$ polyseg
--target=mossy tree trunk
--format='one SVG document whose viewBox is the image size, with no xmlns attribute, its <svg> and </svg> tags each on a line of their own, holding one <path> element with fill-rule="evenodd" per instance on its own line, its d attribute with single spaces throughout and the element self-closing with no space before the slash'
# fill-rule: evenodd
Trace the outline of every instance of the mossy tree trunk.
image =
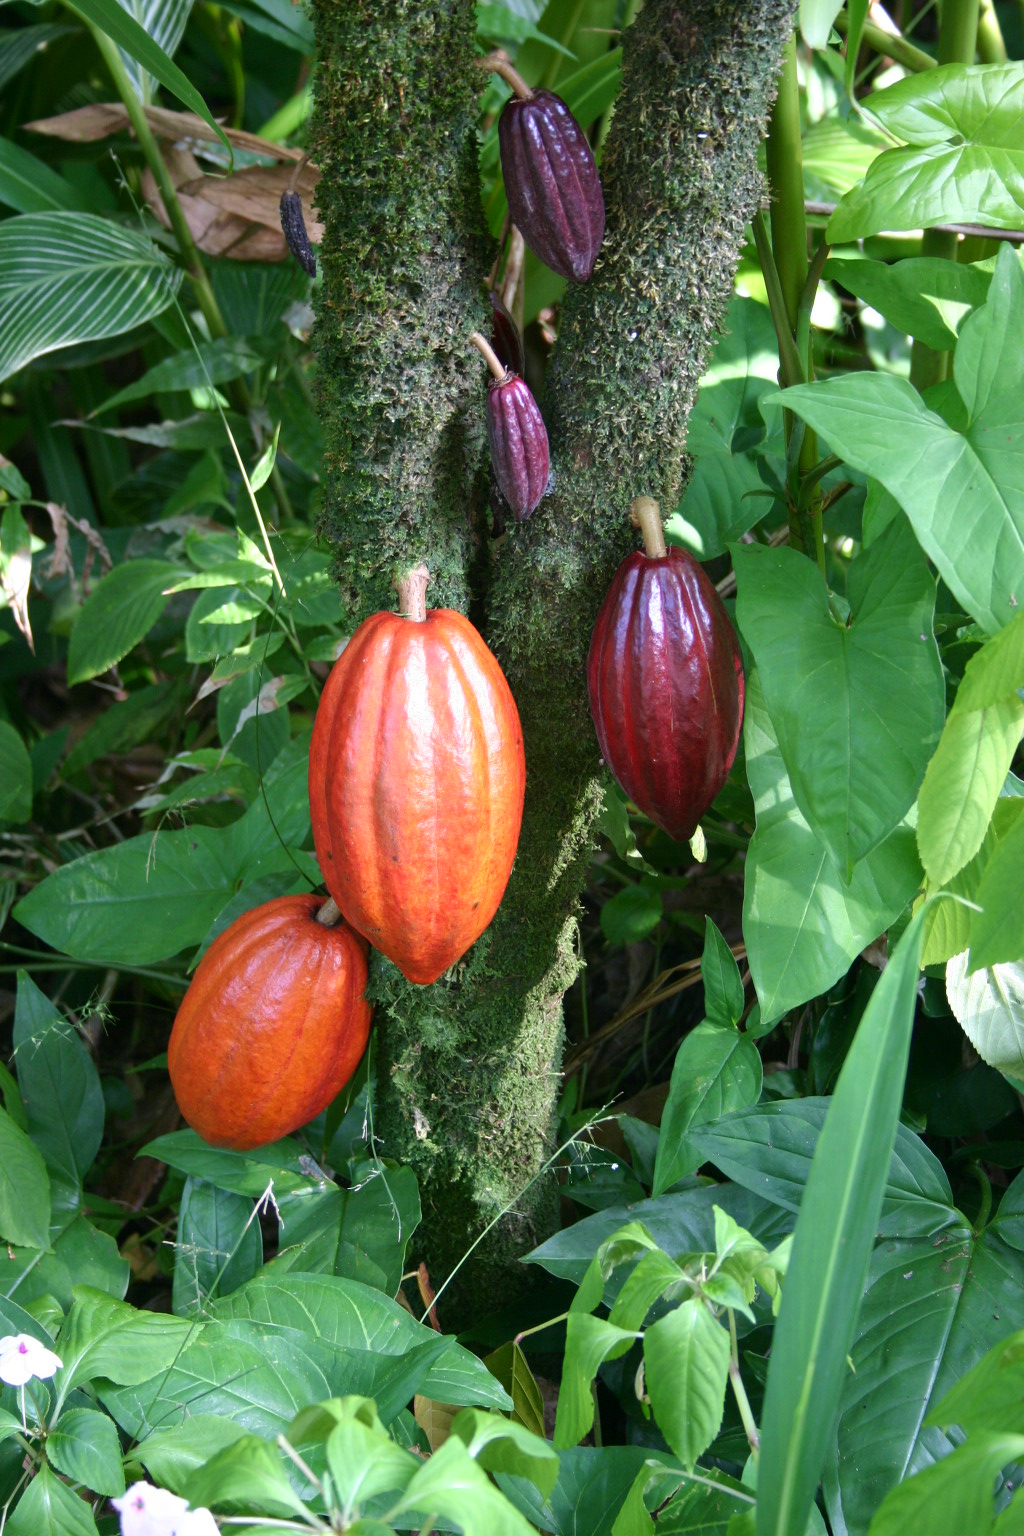
<svg viewBox="0 0 1024 1536">
<path fill-rule="evenodd" d="M 562 1041 L 561 1000 L 579 968 L 576 911 L 601 801 L 600 764 L 586 699 L 585 659 L 596 608 L 618 562 L 635 541 L 627 511 L 638 493 L 674 506 L 685 479 L 685 422 L 729 299 L 745 224 L 764 196 L 756 156 L 793 14 L 793 0 L 649 0 L 623 39 L 623 85 L 602 162 L 608 234 L 592 281 L 569 290 L 542 404 L 551 443 L 556 488 L 528 523 L 511 528 L 498 547 L 488 539 L 483 431 L 484 376 L 467 336 L 490 325 L 484 278 L 493 256 L 479 212 L 475 118 L 479 88 L 472 0 L 315 0 L 319 56 L 315 149 L 322 172 L 318 200 L 325 227 L 317 327 L 320 407 L 328 443 L 323 528 L 333 542 L 352 623 L 391 603 L 393 572 L 425 559 L 434 575 L 428 601 L 470 612 L 504 665 L 524 723 L 528 776 L 526 811 L 515 871 L 495 922 L 462 963 L 433 987 L 417 988 L 379 959 L 370 981 L 377 1006 L 377 1137 L 381 1154 L 415 1167 L 425 1202 L 419 1244 L 438 1284 L 489 1221 L 511 1205 L 459 1278 L 459 1311 L 440 1314 L 449 1325 L 491 1305 L 517 1287 L 514 1260 L 550 1231 L 556 1210 L 553 1178 L 535 1178 L 551 1151 Z"/>
</svg>

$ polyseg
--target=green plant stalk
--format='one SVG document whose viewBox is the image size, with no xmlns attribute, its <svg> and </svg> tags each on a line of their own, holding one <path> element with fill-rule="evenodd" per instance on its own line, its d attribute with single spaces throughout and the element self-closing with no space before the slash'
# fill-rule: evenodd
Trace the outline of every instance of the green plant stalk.
<svg viewBox="0 0 1024 1536">
<path fill-rule="evenodd" d="M 770 190 L 771 252 L 784 307 L 788 335 L 793 337 L 803 379 L 813 378 L 809 325 L 799 326 L 803 309 L 809 319 L 809 304 L 806 299 L 809 265 L 802 154 L 801 113 L 794 32 L 787 45 L 779 78 L 778 92 L 771 116 L 766 151 Z M 816 434 L 807 428 L 803 434 L 794 473 L 790 479 L 787 513 L 792 544 L 815 560 L 825 572 L 820 497 L 807 502 L 800 496 L 799 477 L 814 469 L 818 455 Z M 788 410 L 783 416 L 787 444 L 791 440 L 796 424 Z"/>
<path fill-rule="evenodd" d="M 938 51 L 938 64 L 960 63 L 969 65 L 974 62 L 978 37 L 979 15 L 979 0 L 943 0 Z M 944 379 L 948 372 L 949 352 L 934 351 L 919 340 L 914 340 L 911 352 L 910 381 L 920 392 Z M 935 229 L 924 230 L 921 245 L 921 256 L 956 261 L 958 237 L 954 232 Z"/>
<path fill-rule="evenodd" d="M 211 338 L 220 339 L 228 336 L 228 331 L 156 139 L 149 125 L 144 107 L 135 92 L 117 47 L 110 38 L 69 3 L 67 7 L 83 21 L 91 33 L 119 94 L 147 164 L 155 180 L 176 241 L 182 265 L 192 285 Z M 277 465 L 270 475 L 270 483 L 282 515 L 289 521 L 294 520 L 294 512 Z M 233 402 L 247 416 L 251 410 L 252 400 L 244 380 L 238 379 L 227 387 Z"/>
<path fill-rule="evenodd" d="M 307 83 L 304 87 L 287 101 L 257 130 L 260 137 L 276 142 L 282 142 L 307 124 L 313 108 L 314 95 L 312 83 Z"/>
<path fill-rule="evenodd" d="M 359 0 L 316 0 L 318 59 L 314 135 L 321 178 L 317 199 L 325 224 L 317 302 L 318 392 L 326 446 L 323 529 L 332 540 L 350 623 L 393 603 L 392 572 L 428 560 L 431 606 L 469 609 L 501 661 L 519 708 L 527 756 L 526 806 L 516 865 L 492 927 L 457 967 L 433 987 L 415 987 L 379 958 L 372 963 L 370 989 L 380 1032 L 376 1123 L 382 1154 L 414 1166 L 425 1212 L 420 1251 L 432 1273 L 450 1275 L 480 1231 L 490 1229 L 451 1289 L 460 1319 L 492 1306 L 524 1284 L 518 1256 L 553 1229 L 558 1187 L 549 1170 L 562 1047 L 562 995 L 578 973 L 577 910 L 603 794 L 602 771 L 587 704 L 586 657 L 595 614 L 617 564 L 635 544 L 627 509 L 639 493 L 674 507 L 687 475 L 685 424 L 729 297 L 746 225 L 765 195 L 756 158 L 792 16 L 791 0 L 695 0 L 684 14 L 674 0 L 649 0 L 623 38 L 623 84 L 601 166 L 610 235 L 593 278 L 566 295 L 557 350 L 541 401 L 550 441 L 556 488 L 528 522 L 510 527 L 498 552 L 488 542 L 480 371 L 467 359 L 469 333 L 489 326 L 481 285 L 493 257 L 481 214 L 476 156 L 477 72 L 474 7 L 465 0 L 403 0 L 371 11 Z"/>
<path fill-rule="evenodd" d="M 923 50 L 918 48 L 899 34 L 893 34 L 869 21 L 863 27 L 861 40 L 880 56 L 889 58 L 915 73 L 934 68 L 938 62 Z M 847 36 L 849 28 L 849 18 L 844 8 L 835 18 L 833 24 L 840 35 Z"/>
<path fill-rule="evenodd" d="M 760 1438 L 757 1426 L 742 1379 L 739 1361 L 738 1342 L 735 1315 L 732 1309 L 728 1309 L 728 1322 L 730 1337 L 730 1355 L 728 1368 L 729 1378 L 744 1429 L 755 1463 L 759 1461 L 760 1445 Z"/>
<path fill-rule="evenodd" d="M 1008 57 L 1005 43 L 998 17 L 994 9 L 993 0 L 980 0 L 980 6 L 977 33 L 978 56 L 982 63 L 1002 63 L 1007 61 Z"/>
</svg>

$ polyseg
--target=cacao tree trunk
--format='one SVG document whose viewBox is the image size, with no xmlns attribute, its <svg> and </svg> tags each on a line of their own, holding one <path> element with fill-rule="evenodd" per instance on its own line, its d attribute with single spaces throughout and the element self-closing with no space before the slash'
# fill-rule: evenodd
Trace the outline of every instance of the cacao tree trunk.
<svg viewBox="0 0 1024 1536">
<path fill-rule="evenodd" d="M 475 109 L 479 89 L 472 0 L 314 0 L 319 56 L 314 146 L 321 172 L 318 201 L 325 228 L 316 331 L 319 403 L 327 440 L 322 530 L 333 543 L 351 624 L 393 601 L 392 574 L 425 559 L 434 576 L 427 601 L 470 613 L 503 664 L 521 713 L 527 753 L 526 813 L 515 870 L 495 922 L 462 963 L 432 987 L 415 987 L 378 956 L 370 980 L 377 1011 L 375 1128 L 379 1153 L 412 1166 L 420 1179 L 425 1221 L 416 1244 L 440 1284 L 490 1222 L 493 1226 L 440 1308 L 442 1324 L 455 1327 L 513 1293 L 522 1280 L 514 1262 L 554 1226 L 556 1187 L 551 1173 L 536 1177 L 551 1153 L 562 1040 L 562 996 L 579 969 L 576 912 L 602 796 L 599 757 L 586 699 L 585 658 L 596 609 L 618 561 L 636 540 L 627 519 L 632 498 L 647 493 L 671 510 L 685 481 L 685 423 L 731 292 L 745 225 L 764 197 L 756 157 L 793 13 L 793 0 L 649 0 L 623 38 L 623 84 L 602 161 L 608 232 L 594 277 L 567 294 L 542 402 L 556 485 L 532 519 L 493 542 L 488 535 L 484 440 L 484 375 L 467 337 L 490 324 L 484 280 L 494 254 L 479 211 Z"/>
</svg>

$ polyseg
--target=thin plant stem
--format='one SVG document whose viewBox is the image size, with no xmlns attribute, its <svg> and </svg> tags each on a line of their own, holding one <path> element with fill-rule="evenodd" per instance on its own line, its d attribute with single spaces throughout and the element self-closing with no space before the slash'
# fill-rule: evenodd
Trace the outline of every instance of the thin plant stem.
<svg viewBox="0 0 1024 1536">
<path fill-rule="evenodd" d="M 1006 63 L 1008 58 L 1006 47 L 998 17 L 993 4 L 993 0 L 980 0 L 980 7 L 977 32 L 977 44 L 979 60 L 983 63 Z"/>
<path fill-rule="evenodd" d="M 881 57 L 887 57 L 914 73 L 922 72 L 935 67 L 937 61 L 923 50 L 918 48 L 898 33 L 891 33 L 869 21 L 864 26 L 860 40 Z M 833 24 L 841 35 L 847 35 L 849 28 L 849 18 L 844 8 L 834 19 Z"/>
<path fill-rule="evenodd" d="M 730 1340 L 729 1379 L 755 1464 L 759 1460 L 760 1438 L 757 1426 L 742 1379 L 739 1364 L 737 1331 L 733 1309 L 728 1309 Z"/>
</svg>

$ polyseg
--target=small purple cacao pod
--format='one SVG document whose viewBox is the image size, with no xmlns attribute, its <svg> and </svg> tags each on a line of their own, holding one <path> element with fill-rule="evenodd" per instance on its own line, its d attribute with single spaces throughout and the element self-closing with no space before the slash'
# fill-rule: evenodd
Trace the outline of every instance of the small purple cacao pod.
<svg viewBox="0 0 1024 1536">
<path fill-rule="evenodd" d="M 605 223 L 603 194 L 593 154 L 582 130 L 563 100 L 549 91 L 539 90 L 524 99 L 512 98 L 503 109 L 498 126 L 502 171 L 510 214 L 530 249 L 559 275 L 582 282 L 591 276 L 603 238 Z"/>
<path fill-rule="evenodd" d="M 545 493 L 549 475 L 549 444 L 542 416 L 531 392 L 522 378 L 509 372 L 504 379 L 489 384 L 487 400 L 487 429 L 494 475 L 500 489 L 514 512 L 517 521 L 525 521 L 534 511 Z"/>
</svg>

